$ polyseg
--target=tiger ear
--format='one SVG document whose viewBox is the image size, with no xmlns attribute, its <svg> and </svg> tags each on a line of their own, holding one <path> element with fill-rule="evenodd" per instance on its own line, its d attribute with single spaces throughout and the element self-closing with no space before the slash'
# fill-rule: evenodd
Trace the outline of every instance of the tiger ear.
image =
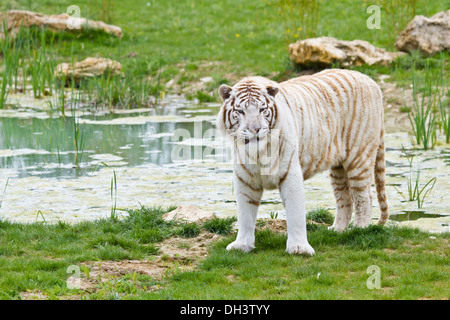
<svg viewBox="0 0 450 320">
<path fill-rule="evenodd" d="M 276 97 L 274 96 L 279 92 L 279 88 L 272 86 L 268 86 L 267 89 L 268 94 L 272 96 L 272 97 Z"/>
<path fill-rule="evenodd" d="M 222 97 L 224 101 L 225 100 L 229 98 L 231 94 L 232 88 L 230 86 L 223 84 L 219 87 L 219 93 Z"/>
</svg>

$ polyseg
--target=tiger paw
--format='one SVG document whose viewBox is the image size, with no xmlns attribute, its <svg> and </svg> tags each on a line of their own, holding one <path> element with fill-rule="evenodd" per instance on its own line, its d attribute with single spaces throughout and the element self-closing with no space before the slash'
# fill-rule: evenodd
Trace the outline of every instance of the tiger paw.
<svg viewBox="0 0 450 320">
<path fill-rule="evenodd" d="M 254 249 L 255 247 L 244 243 L 240 243 L 236 241 L 235 241 L 231 243 L 226 247 L 227 251 L 234 250 L 238 250 L 247 253 Z"/>
<path fill-rule="evenodd" d="M 347 228 L 344 226 L 337 226 L 333 225 L 329 227 L 328 226 L 328 230 L 338 232 L 342 232 Z"/>
<path fill-rule="evenodd" d="M 307 255 L 311 256 L 315 254 L 315 252 L 313 248 L 307 243 L 299 243 L 301 244 L 290 245 L 287 247 L 286 252 L 288 252 L 290 254 Z"/>
</svg>

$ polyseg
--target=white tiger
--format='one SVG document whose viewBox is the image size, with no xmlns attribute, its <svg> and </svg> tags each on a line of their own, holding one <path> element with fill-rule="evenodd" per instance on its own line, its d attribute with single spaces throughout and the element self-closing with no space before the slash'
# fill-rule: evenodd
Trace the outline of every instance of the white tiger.
<svg viewBox="0 0 450 320">
<path fill-rule="evenodd" d="M 254 235 L 257 212 L 264 189 L 278 188 L 286 211 L 287 227 L 287 253 L 314 255 L 314 250 L 307 241 L 305 199 L 302 181 L 311 177 L 316 173 L 330 169 L 331 182 L 337 205 L 337 213 L 331 229 L 341 231 L 348 227 L 351 219 L 353 204 L 355 208 L 354 226 L 368 227 L 371 217 L 371 203 L 370 186 L 373 172 L 381 214 L 378 224 L 384 224 L 388 217 L 385 189 L 384 129 L 384 115 L 381 90 L 373 80 L 358 72 L 331 68 L 311 76 L 304 76 L 279 83 L 260 77 L 246 77 L 232 87 L 222 84 L 218 90 L 224 101 L 217 118 L 217 128 L 233 139 L 234 157 L 234 189 L 237 197 L 238 229 L 236 240 L 227 246 L 227 250 L 236 249 L 248 252 L 254 248 Z"/>
</svg>

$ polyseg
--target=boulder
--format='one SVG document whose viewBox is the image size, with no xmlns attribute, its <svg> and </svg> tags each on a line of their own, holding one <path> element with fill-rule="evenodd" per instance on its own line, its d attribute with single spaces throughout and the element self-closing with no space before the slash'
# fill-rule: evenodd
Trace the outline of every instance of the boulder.
<svg viewBox="0 0 450 320">
<path fill-rule="evenodd" d="M 207 220 L 211 219 L 215 217 L 215 213 L 208 211 L 204 211 L 199 208 L 195 206 L 189 205 L 183 205 L 176 208 L 176 209 L 169 212 L 163 215 L 162 218 L 167 221 L 170 221 L 175 219 L 179 220 L 183 220 L 187 222 L 203 222 Z"/>
<path fill-rule="evenodd" d="M 101 21 L 87 20 L 89 19 L 78 17 L 73 17 L 67 14 L 53 15 L 45 15 L 36 12 L 21 10 L 10 10 L 5 12 L 7 13 L 0 12 L 0 19 L 1 23 L 0 28 L 0 38 L 4 39 L 5 33 L 3 22 L 5 18 L 8 33 L 13 37 L 16 35 L 21 27 L 26 28 L 34 26 L 41 27 L 41 28 L 46 27 L 50 30 L 55 32 L 64 31 L 82 32 L 88 30 L 102 30 L 105 32 L 120 38 L 122 37 L 122 32 L 121 28 L 113 25 L 109 25 Z"/>
<path fill-rule="evenodd" d="M 330 37 L 320 37 L 316 38 L 305 39 L 289 45 L 289 53 L 290 59 L 295 65 L 308 66 L 315 65 L 323 67 L 327 67 L 337 63 L 342 67 L 360 66 L 364 64 L 373 65 L 389 65 L 395 58 L 404 53 L 393 52 L 389 52 L 384 49 L 375 47 L 366 41 L 360 40 L 346 41 L 337 39 Z"/>
<path fill-rule="evenodd" d="M 109 75 L 116 76 L 121 75 L 121 71 L 122 67 L 120 63 L 116 61 L 106 58 L 101 58 L 89 57 L 82 61 L 76 63 L 72 65 L 72 63 L 62 63 L 56 66 L 54 74 L 57 79 L 61 79 L 64 78 L 68 81 L 74 80 L 77 84 L 83 79 L 96 77 L 104 75 Z"/>
<path fill-rule="evenodd" d="M 415 16 L 413 20 L 407 25 L 406 29 L 399 34 L 395 43 L 396 48 L 401 51 L 410 52 L 414 50 L 419 50 L 422 55 L 426 56 L 430 56 L 442 51 L 450 51 L 450 9 L 436 14 L 430 18 L 421 15 Z"/>
</svg>

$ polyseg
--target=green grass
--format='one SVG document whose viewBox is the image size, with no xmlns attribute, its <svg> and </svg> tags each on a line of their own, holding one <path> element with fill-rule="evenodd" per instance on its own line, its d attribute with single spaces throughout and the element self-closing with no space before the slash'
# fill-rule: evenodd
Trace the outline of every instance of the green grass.
<svg viewBox="0 0 450 320">
<path fill-rule="evenodd" d="M 210 232 L 219 234 L 221 235 L 225 235 L 229 234 L 232 230 L 232 223 L 236 221 L 236 217 L 232 217 L 228 218 L 224 218 L 226 219 L 218 218 L 214 218 L 210 220 L 205 222 L 203 225 L 204 228 Z"/>
<path fill-rule="evenodd" d="M 38 290 L 44 292 L 49 296 L 73 294 L 66 286 L 67 275 L 66 270 L 71 265 L 78 265 L 82 262 L 91 261 L 135 259 L 140 260 L 148 259 L 160 251 L 155 244 L 169 237 L 179 235 L 186 237 L 196 236 L 203 227 L 188 225 L 181 222 L 172 221 L 166 222 L 161 215 L 175 208 L 142 207 L 135 210 L 128 210 L 128 214 L 122 219 L 118 219 L 116 216 L 89 222 L 81 222 L 73 225 L 62 222 L 56 224 L 36 223 L 28 224 L 12 223 L 5 220 L 0 220 L 0 271 L 2 275 L 0 279 L 0 299 L 18 299 L 20 293 L 29 290 Z M 214 223 L 225 228 L 226 224 L 230 225 L 233 221 L 228 219 L 228 223 Z"/>
<path fill-rule="evenodd" d="M 189 272 L 179 272 L 169 279 L 165 288 L 159 291 L 145 294 L 139 297 L 145 299 L 338 299 L 392 299 L 447 298 L 450 291 L 448 269 L 448 235 L 439 235 L 433 240 L 429 234 L 414 229 L 404 228 L 372 226 L 366 229 L 351 229 L 342 233 L 330 231 L 324 226 L 308 234 L 310 244 L 316 249 L 316 255 L 312 257 L 294 256 L 285 254 L 286 236 L 266 230 L 256 232 L 256 249 L 249 254 L 234 251 L 228 253 L 225 248 L 235 238 L 229 237 L 215 244 L 211 250 L 210 254 L 201 264 L 198 270 Z M 368 268 L 374 264 L 380 268 L 381 288 L 372 290 L 367 288 Z"/>
<path fill-rule="evenodd" d="M 362 39 L 370 42 L 377 46 L 393 50 L 392 20 L 396 15 L 407 16 L 402 7 L 393 12 L 385 10 L 382 1 L 356 1 L 351 0 L 333 1 L 320 1 L 317 22 L 303 22 L 296 18 L 296 13 L 302 9 L 298 1 L 272 0 L 252 0 L 248 1 L 230 0 L 218 2 L 213 0 L 185 1 L 172 0 L 150 2 L 142 0 L 110 1 L 113 5 L 106 5 L 104 1 L 93 1 L 81 0 L 76 2 L 80 7 L 82 17 L 93 19 L 107 19 L 109 23 L 120 26 L 124 33 L 122 40 L 96 31 L 80 35 L 65 34 L 55 39 L 55 48 L 48 48 L 48 52 L 56 62 L 70 62 L 72 54 L 78 62 L 89 56 L 107 57 L 120 61 L 124 67 L 126 76 L 125 83 L 115 82 L 111 89 L 103 92 L 103 98 L 98 103 L 111 103 L 123 106 L 128 105 L 124 95 L 128 83 L 137 89 L 137 97 L 131 97 L 132 101 L 148 105 L 147 97 L 140 98 L 142 92 L 161 93 L 164 89 L 163 85 L 177 76 L 181 86 L 189 90 L 192 82 L 206 76 L 213 76 L 218 83 L 225 81 L 233 82 L 246 75 L 255 74 L 278 79 L 288 78 L 297 74 L 289 63 L 286 39 L 287 29 L 301 28 L 303 24 L 310 25 L 315 36 L 330 36 L 345 40 Z M 58 1 L 39 0 L 31 2 L 27 0 L 2 2 L 0 9 L 29 9 L 47 14 L 64 13 L 73 2 L 68 0 Z M 408 56 L 391 67 L 361 67 L 355 68 L 372 76 L 384 72 L 392 76 L 392 81 L 410 83 L 410 63 L 404 63 Z M 448 8 L 448 1 L 431 0 L 427 2 L 415 1 L 415 13 L 428 16 Z M 365 11 L 368 6 L 375 3 L 382 4 L 381 19 L 381 29 L 368 29 L 365 22 L 370 15 Z M 209 87 L 198 92 L 194 87 L 189 94 L 201 101 L 210 101 L 212 93 L 218 102 L 217 88 Z M 280 3 L 289 3 L 289 18 Z M 309 1 L 311 6 L 317 7 L 316 1 Z M 206 63 L 213 63 L 209 68 L 202 67 Z M 145 84 L 147 78 L 154 80 Z M 448 62 L 444 67 L 448 72 Z M 444 59 L 448 61 L 448 53 Z"/>
<path fill-rule="evenodd" d="M 331 225 L 332 224 L 334 220 L 334 216 L 326 209 L 322 208 L 318 208 L 312 210 L 308 212 L 306 218 L 307 220 L 311 220 L 319 223 L 323 223 Z"/>
<path fill-rule="evenodd" d="M 176 265 L 160 280 L 147 275 L 131 272 L 96 282 L 95 288 L 89 291 L 69 289 L 66 282 L 71 273 L 66 272 L 71 265 L 80 266 L 81 278 L 93 278 L 92 268 L 106 261 L 137 260 L 149 260 L 158 253 L 157 243 L 171 236 L 189 237 L 197 235 L 201 229 L 225 234 L 235 219 L 214 219 L 208 224 L 196 225 L 163 220 L 162 215 L 170 209 L 140 207 L 121 219 L 111 218 L 71 225 L 63 222 L 51 225 L 43 223 L 21 224 L 0 220 L 0 299 L 19 299 L 22 292 L 39 292 L 49 299 L 66 299 L 72 296 L 85 299 L 392 299 L 447 298 L 450 292 L 448 266 L 449 234 L 432 234 L 405 227 L 382 227 L 374 225 L 366 229 L 353 228 L 341 233 L 328 230 L 325 225 L 315 225 L 308 233 L 309 242 L 316 249 L 316 256 L 310 257 L 288 255 L 285 251 L 286 235 L 265 229 L 258 230 L 256 234 L 256 249 L 249 254 L 233 251 L 229 252 L 224 248 L 235 238 L 235 234 L 229 234 L 214 243 L 205 259 L 199 261 L 199 265 L 191 271 L 182 271 Z M 374 265 L 380 268 L 381 288 L 372 290 L 367 288 L 368 268 Z M 321 209 L 309 212 L 309 218 L 322 223 L 327 211 Z"/>
</svg>

